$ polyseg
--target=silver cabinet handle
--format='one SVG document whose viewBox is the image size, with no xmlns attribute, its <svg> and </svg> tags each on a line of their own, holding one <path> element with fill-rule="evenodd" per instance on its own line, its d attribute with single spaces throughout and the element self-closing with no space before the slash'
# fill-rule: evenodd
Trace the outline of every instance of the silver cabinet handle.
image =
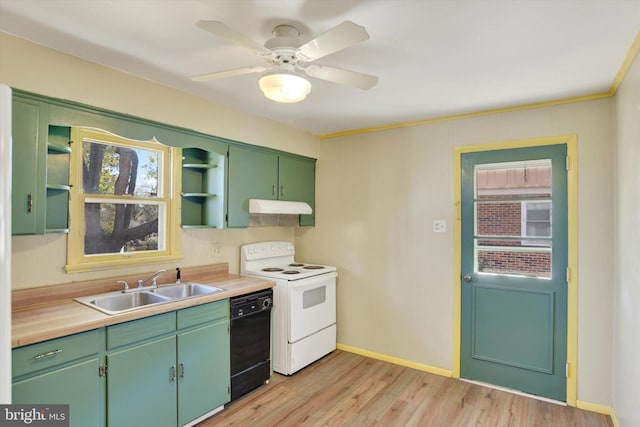
<svg viewBox="0 0 640 427">
<path fill-rule="evenodd" d="M 276 194 L 276 186 L 274 183 L 272 186 L 272 195 L 275 196 Z"/>
<path fill-rule="evenodd" d="M 280 187 L 280 196 L 284 196 L 284 187 L 282 184 Z"/>
<path fill-rule="evenodd" d="M 468 283 L 469 282 L 473 281 L 472 280 L 471 276 L 467 274 L 463 276 L 463 280 Z"/>
<path fill-rule="evenodd" d="M 58 349 L 34 356 L 33 360 L 39 360 L 45 358 L 51 357 L 56 355 L 62 352 L 64 350 Z"/>
<path fill-rule="evenodd" d="M 170 369 L 170 382 L 174 382 L 176 379 L 176 367 L 174 364 Z"/>
<path fill-rule="evenodd" d="M 184 379 L 185 371 L 184 363 L 180 363 L 180 378 L 183 379 Z"/>
<path fill-rule="evenodd" d="M 30 213 L 33 211 L 33 198 L 32 194 L 29 193 L 27 197 L 27 208 L 28 206 L 27 212 Z"/>
</svg>

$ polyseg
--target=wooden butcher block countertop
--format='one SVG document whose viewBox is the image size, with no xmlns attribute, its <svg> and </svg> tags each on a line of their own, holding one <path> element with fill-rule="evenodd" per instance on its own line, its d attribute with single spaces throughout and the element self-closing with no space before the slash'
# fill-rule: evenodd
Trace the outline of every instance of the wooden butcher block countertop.
<svg viewBox="0 0 640 427">
<path fill-rule="evenodd" d="M 137 280 L 149 277 L 153 272 L 103 279 L 13 291 L 12 296 L 12 348 L 18 347 L 89 330 L 202 304 L 273 287 L 274 281 L 229 274 L 227 262 L 206 266 L 182 268 L 182 282 L 194 282 L 211 285 L 225 289 L 220 292 L 143 308 L 119 314 L 108 315 L 73 300 L 75 297 L 99 294 L 123 289 L 122 285 L 114 283 L 117 279 L 136 284 Z M 168 271 L 158 278 L 158 285 L 175 282 L 175 272 Z"/>
</svg>

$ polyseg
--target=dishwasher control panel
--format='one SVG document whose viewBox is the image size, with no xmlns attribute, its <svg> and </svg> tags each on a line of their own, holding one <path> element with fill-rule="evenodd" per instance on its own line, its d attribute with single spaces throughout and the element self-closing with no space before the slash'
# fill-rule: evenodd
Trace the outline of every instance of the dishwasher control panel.
<svg viewBox="0 0 640 427">
<path fill-rule="evenodd" d="M 255 313 L 271 309 L 273 302 L 273 293 L 272 289 L 266 289 L 268 290 L 259 291 L 237 297 L 231 298 L 230 303 L 230 315 L 231 319 L 235 319 L 241 317 Z"/>
</svg>

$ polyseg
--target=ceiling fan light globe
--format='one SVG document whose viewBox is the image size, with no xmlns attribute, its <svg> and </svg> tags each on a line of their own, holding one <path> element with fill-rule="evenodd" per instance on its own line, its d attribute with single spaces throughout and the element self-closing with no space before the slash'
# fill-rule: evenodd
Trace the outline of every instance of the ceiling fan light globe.
<svg viewBox="0 0 640 427">
<path fill-rule="evenodd" d="M 306 79 L 295 74 L 277 72 L 264 75 L 259 80 L 259 86 L 267 99 L 282 103 L 294 103 L 304 100 L 311 90 L 311 83 Z"/>
</svg>

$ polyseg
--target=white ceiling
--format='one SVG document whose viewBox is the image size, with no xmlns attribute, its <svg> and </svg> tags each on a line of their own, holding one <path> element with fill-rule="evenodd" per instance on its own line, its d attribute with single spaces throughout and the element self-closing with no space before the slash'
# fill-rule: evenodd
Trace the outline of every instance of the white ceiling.
<svg viewBox="0 0 640 427">
<path fill-rule="evenodd" d="M 469 0 L 141 0 L 0 0 L 0 30 L 117 69 L 317 134 L 323 134 L 593 94 L 608 92 L 640 28 L 640 0 L 537 0 Z M 272 27 L 285 23 L 298 27 L 304 39 L 311 39 L 347 19 L 365 27 L 371 39 L 318 60 L 323 64 L 380 76 L 378 86 L 366 91 L 311 78 L 313 89 L 305 101 L 295 104 L 279 104 L 265 99 L 258 87 L 256 73 L 202 83 L 189 80 L 189 76 L 264 63 L 255 53 L 214 36 L 195 26 L 198 20 L 219 20 L 261 44 L 271 37 Z"/>
</svg>

